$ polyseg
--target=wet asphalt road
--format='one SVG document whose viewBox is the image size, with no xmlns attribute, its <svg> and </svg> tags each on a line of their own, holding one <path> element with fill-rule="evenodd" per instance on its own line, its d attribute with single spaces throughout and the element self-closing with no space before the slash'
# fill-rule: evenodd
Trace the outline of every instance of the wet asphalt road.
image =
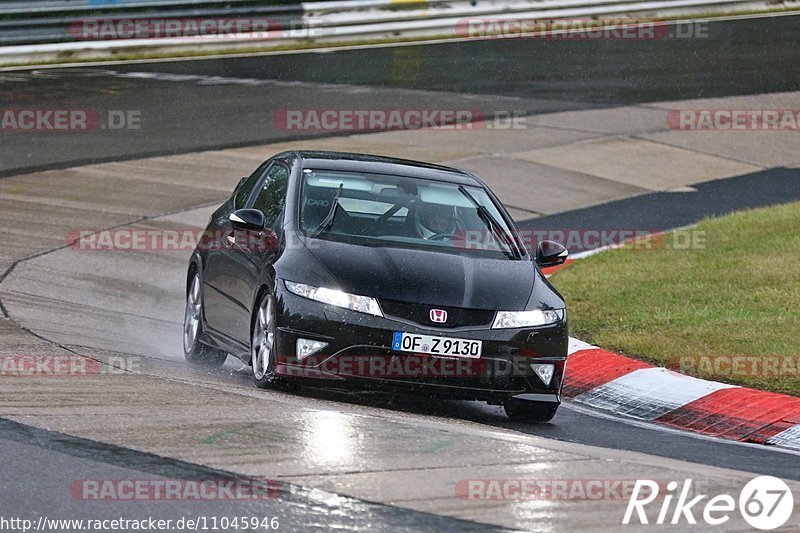
<svg viewBox="0 0 800 533">
<path fill-rule="evenodd" d="M 386 88 L 399 88 L 519 97 L 579 103 L 583 105 L 614 105 L 795 90 L 800 84 L 800 49 L 795 45 L 800 39 L 800 26 L 797 15 L 701 23 L 683 26 L 691 34 L 686 37 L 645 40 L 600 39 L 582 40 L 502 39 L 334 52 L 199 61 L 132 66 L 124 69 L 324 83 L 344 83 Z M 552 110 L 559 110 L 555 102 Z"/>
<path fill-rule="evenodd" d="M 800 481 L 800 457 L 795 453 L 788 453 L 768 447 L 742 444 L 675 431 L 668 431 L 648 423 L 636 423 L 612 415 L 600 417 L 595 412 L 569 401 L 562 405 L 553 421 L 547 424 L 528 424 L 509 421 L 500 407 L 487 405 L 482 402 L 442 401 L 437 402 L 406 396 L 382 394 L 355 394 L 350 391 L 341 391 L 305 386 L 297 391 L 298 396 L 317 398 L 438 417 L 476 422 L 486 425 L 562 441 L 648 454 L 736 470 Z"/>
<path fill-rule="evenodd" d="M 580 231 L 589 228 L 606 232 L 627 231 L 638 228 L 648 232 L 658 232 L 688 226 L 696 223 L 706 217 L 721 216 L 734 212 L 796 201 L 800 201 L 800 177 L 797 169 L 773 168 L 758 172 L 696 184 L 693 192 L 678 192 L 660 191 L 605 203 L 590 207 L 522 221 L 517 224 L 521 230 L 544 231 Z M 587 251 L 579 244 L 570 246 L 570 253 Z"/>
<path fill-rule="evenodd" d="M 800 35 L 796 16 L 754 21 L 722 22 L 711 25 L 708 39 L 653 42 L 564 42 L 520 41 L 449 44 L 321 54 L 181 62 L 90 69 L 79 72 L 0 74 L 0 105 L 18 107 L 82 108 L 141 111 L 144 126 L 141 130 L 76 134 L 2 134 L 0 174 L 10 175 L 33 169 L 218 147 L 257 144 L 298 135 L 274 129 L 273 112 L 289 107 L 377 108 L 401 101 L 403 106 L 434 107 L 476 106 L 488 113 L 511 109 L 524 114 L 663 100 L 754 93 L 795 89 L 800 85 L 800 49 L 793 45 Z M 154 476 L 222 475 L 218 472 L 44 431 L 33 432 L 3 421 L 0 454 L 23 459 L 4 463 L 3 478 L 21 480 L 17 485 L 4 484 L 0 514 L 9 515 L 11 511 L 54 512 L 73 518 L 88 510 L 64 497 L 52 502 L 47 495 L 64 488 L 64 477 L 132 478 Z M 625 422 L 602 419 L 567 408 L 560 412 L 555 424 L 535 427 L 509 423 L 491 408 L 449 401 L 435 407 L 394 399 L 389 404 L 402 410 L 472 420 L 556 439 L 634 451 L 800 479 L 797 456 L 631 426 Z M 584 224 L 591 215 L 610 224 L 661 229 L 687 223 L 708 212 L 707 196 L 697 195 L 691 208 L 676 211 L 670 203 L 675 197 L 650 195 L 595 209 L 563 214 L 541 223 Z M 353 528 L 386 527 L 416 529 L 468 528 L 470 524 L 351 499 L 336 506 L 341 525 Z M 288 529 L 320 527 L 314 515 L 321 510 L 302 488 L 283 496 L 296 504 L 286 515 Z M 171 508 L 167 514 L 264 515 L 271 507 L 247 502 L 210 508 L 206 505 Z M 715 206 L 724 209 L 762 205 L 784 197 L 781 189 L 763 188 L 759 196 L 742 196 L 743 183 L 730 182 L 730 202 Z M 197 78 L 177 80 L 130 77 L 131 72 L 189 74 Z M 346 399 L 382 407 L 388 399 Z M 781 183 L 780 173 L 770 171 L 761 177 Z M 103 506 L 102 512 L 114 517 L 115 506 Z M 781 55 L 767 52 L 785 42 Z M 213 75 L 230 79 L 207 84 Z M 241 80 L 270 80 L 262 85 Z M 336 397 L 337 393 L 322 392 L 324 397 Z M 665 215 L 681 212 L 677 220 Z"/>
<path fill-rule="evenodd" d="M 276 124 L 275 113 L 287 109 L 470 109 L 488 116 L 507 113 L 541 113 L 659 101 L 794 90 L 800 87 L 800 26 L 797 15 L 704 23 L 701 35 L 685 39 L 562 41 L 512 39 L 240 58 L 175 61 L 69 69 L 0 72 L 0 108 L 90 109 L 105 117 L 111 111 L 138 113 L 140 128 L 73 133 L 3 133 L 0 148 L 0 176 L 36 169 L 63 167 L 83 163 L 247 145 L 322 135 L 317 131 L 288 131 Z"/>
<path fill-rule="evenodd" d="M 46 430 L 38 429 L 0 418 L 0 456 L 7 458 L 1 470 L 4 481 L 0 487 L 0 517 L 29 519 L 36 525 L 39 519 L 108 520 L 123 518 L 131 520 L 172 520 L 169 531 L 180 531 L 179 520 L 191 520 L 213 530 L 214 518 L 221 526 L 224 519 L 256 520 L 261 530 L 269 530 L 260 524 L 277 519 L 278 531 L 328 531 L 338 529 L 352 531 L 391 530 L 396 531 L 501 531 L 501 528 L 334 495 L 320 491 L 314 491 L 276 480 L 245 478 L 231 473 Z M 214 501 L 202 501 L 136 498 L 124 496 L 125 485 L 115 485 L 113 480 L 131 480 L 153 482 L 178 480 L 187 487 L 203 484 L 211 490 L 226 486 L 235 496 Z M 96 490 L 89 482 L 103 479 L 106 492 Z M 220 526 L 218 530 L 242 531 L 255 528 Z M 81 531 L 76 527 L 62 526 L 50 529 L 58 531 Z M 123 494 L 118 500 L 108 496 L 115 494 Z M 104 527 L 108 532 L 116 528 Z"/>
<path fill-rule="evenodd" d="M 276 518 L 283 531 L 328 531 L 334 528 L 351 531 L 499 531 L 503 528 L 331 494 L 276 480 L 244 477 L 228 472 L 28 426 L 0 418 L 0 453 L 5 458 L 0 472 L 5 480 L 15 480 L 0 486 L 0 516 L 26 518 L 36 523 L 37 518 L 91 520 L 125 519 L 185 520 L 220 520 L 236 517 L 261 520 Z M 569 404 L 564 404 L 552 424 L 534 425 L 508 422 L 499 409 L 472 402 L 432 402 L 403 397 L 346 394 L 331 390 L 305 387 L 298 391 L 299 396 L 357 405 L 473 422 L 559 440 L 639 452 L 789 479 L 800 480 L 798 456 L 767 449 L 699 438 L 677 432 L 667 433 L 646 427 L 636 427 L 622 420 L 604 419 L 577 411 Z M 178 501 L 166 499 L 141 500 L 113 499 L 113 489 L 101 500 L 92 500 L 93 490 L 86 480 L 102 480 L 104 487 L 123 487 L 113 480 L 133 480 L 156 483 L 176 479 L 188 487 L 194 483 L 217 487 L 270 487 L 265 496 L 230 498 L 219 501 Z M 59 527 L 58 531 L 78 531 L 74 528 Z"/>
</svg>

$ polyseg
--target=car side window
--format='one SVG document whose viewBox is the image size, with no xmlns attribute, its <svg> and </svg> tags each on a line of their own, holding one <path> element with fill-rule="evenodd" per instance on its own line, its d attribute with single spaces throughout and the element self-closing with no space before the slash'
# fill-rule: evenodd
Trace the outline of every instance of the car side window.
<svg viewBox="0 0 800 533">
<path fill-rule="evenodd" d="M 261 177 L 262 177 L 266 169 L 271 163 L 271 161 L 266 161 L 260 165 L 256 171 L 248 177 L 236 193 L 234 200 L 234 209 L 237 210 L 243 208 L 253 188 Z"/>
<path fill-rule="evenodd" d="M 273 226 L 284 207 L 288 185 L 289 168 L 277 162 L 269 171 L 253 203 L 252 208 L 260 210 L 265 216 L 267 227 Z"/>
</svg>

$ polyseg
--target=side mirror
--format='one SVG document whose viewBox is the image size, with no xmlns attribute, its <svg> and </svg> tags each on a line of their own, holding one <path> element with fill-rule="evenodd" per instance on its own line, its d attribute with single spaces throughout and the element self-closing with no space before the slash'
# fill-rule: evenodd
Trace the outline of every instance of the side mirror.
<svg viewBox="0 0 800 533">
<path fill-rule="evenodd" d="M 259 232 L 264 230 L 266 221 L 263 213 L 256 209 L 240 209 L 230 214 L 229 219 L 231 225 L 234 229 Z"/>
<path fill-rule="evenodd" d="M 544 240 L 539 243 L 535 258 L 537 265 L 541 267 L 550 267 L 559 265 L 565 262 L 568 256 L 568 251 L 562 244 L 552 241 Z"/>
</svg>

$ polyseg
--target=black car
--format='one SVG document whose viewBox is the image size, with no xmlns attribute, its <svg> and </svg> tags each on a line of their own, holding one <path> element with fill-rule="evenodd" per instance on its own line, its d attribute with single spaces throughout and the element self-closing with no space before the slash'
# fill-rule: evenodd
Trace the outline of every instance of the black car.
<svg viewBox="0 0 800 533">
<path fill-rule="evenodd" d="M 474 175 L 444 166 L 377 156 L 335 152 L 293 151 L 276 155 L 239 183 L 232 195 L 211 217 L 204 238 L 191 257 L 186 284 L 187 301 L 183 335 L 185 356 L 191 362 L 221 365 L 229 353 L 252 365 L 256 385 L 263 388 L 300 379 L 315 379 L 341 387 L 418 392 L 434 397 L 477 400 L 503 405 L 510 418 L 537 421 L 551 420 L 559 404 L 568 346 L 567 320 L 564 301 L 538 268 L 562 263 L 568 254 L 564 247 L 548 240 L 539 243 L 535 257 L 527 250 L 506 209 L 487 186 Z"/>
</svg>

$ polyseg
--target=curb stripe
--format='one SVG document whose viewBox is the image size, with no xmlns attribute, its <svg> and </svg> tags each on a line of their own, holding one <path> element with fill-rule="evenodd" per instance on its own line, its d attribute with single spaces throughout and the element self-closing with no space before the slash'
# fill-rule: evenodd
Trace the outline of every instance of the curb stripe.
<svg viewBox="0 0 800 533">
<path fill-rule="evenodd" d="M 650 364 L 634 360 L 599 348 L 592 347 L 577 351 L 569 355 L 565 381 L 562 392 L 564 396 L 572 398 L 603 385 L 631 372 L 641 369 L 652 368 Z"/>
<path fill-rule="evenodd" d="M 659 418 L 658 422 L 688 430 L 729 439 L 762 443 L 780 433 L 794 424 L 800 424 L 800 398 L 794 398 L 779 394 L 745 388 L 737 388 L 718 391 L 697 400 Z"/>
<path fill-rule="evenodd" d="M 767 440 L 766 444 L 781 446 L 782 447 L 800 450 L 800 424 L 798 424 L 789 428 Z"/>
<path fill-rule="evenodd" d="M 575 397 L 575 401 L 623 415 L 643 420 L 653 420 L 720 389 L 734 387 L 730 385 L 702 380 L 676 373 L 663 368 L 643 368 L 632 372 Z"/>
<path fill-rule="evenodd" d="M 800 397 L 774 393 L 695 378 L 620 355 L 570 337 L 567 364 L 562 392 L 563 396 L 592 407 L 609 411 L 618 415 L 645 420 L 679 429 L 730 440 L 779 446 L 785 448 L 800 450 Z M 561 265 L 541 270 L 547 277 L 575 261 L 613 247 L 609 246 L 577 254 Z"/>
<path fill-rule="evenodd" d="M 569 337 L 568 348 L 568 355 L 571 355 L 576 352 L 589 349 L 597 349 L 598 347 L 589 344 L 573 337 Z"/>
</svg>

